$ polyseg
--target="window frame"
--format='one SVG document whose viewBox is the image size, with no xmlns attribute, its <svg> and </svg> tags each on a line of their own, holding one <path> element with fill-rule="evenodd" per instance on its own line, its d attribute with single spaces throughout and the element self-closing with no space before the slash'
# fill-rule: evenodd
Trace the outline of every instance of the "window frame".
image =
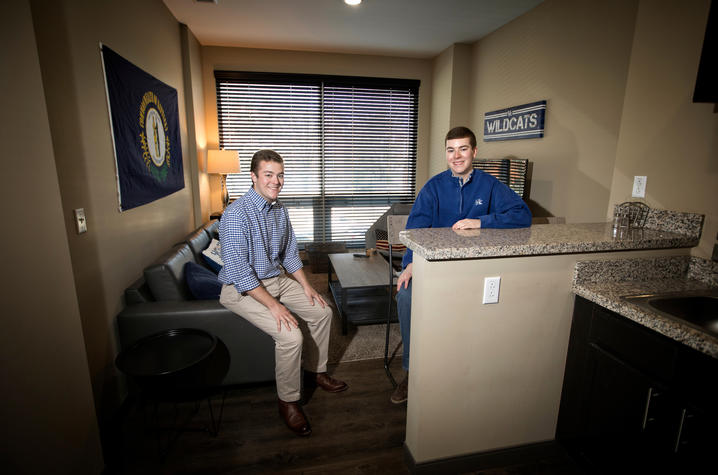
<svg viewBox="0 0 718 475">
<path fill-rule="evenodd" d="M 360 247 L 364 245 L 364 230 L 360 232 L 362 238 L 358 238 L 358 230 L 353 230 L 353 237 L 348 239 L 331 239 L 334 233 L 331 214 L 333 210 L 360 208 L 366 213 L 374 213 L 378 219 L 393 203 L 412 203 L 416 192 L 416 178 L 418 131 L 419 80 L 348 76 L 256 72 L 216 70 L 214 74 L 217 94 L 217 117 L 220 148 L 232 148 L 231 141 L 223 139 L 229 133 L 222 121 L 225 113 L 220 95 L 224 83 L 250 83 L 258 85 L 279 85 L 318 86 L 320 96 L 320 135 L 319 140 L 321 173 L 319 183 L 320 191 L 317 195 L 307 196 L 294 196 L 286 194 L 286 186 L 279 198 L 288 208 L 292 217 L 292 210 L 297 208 L 312 209 L 312 239 L 305 239 L 297 232 L 297 237 L 301 247 L 307 242 L 343 242 L 349 247 Z M 401 185 L 405 187 L 399 193 L 392 194 L 388 187 L 384 192 L 365 196 L 349 191 L 343 194 L 327 194 L 327 153 L 325 149 L 327 142 L 325 136 L 328 127 L 325 121 L 326 111 L 324 102 L 327 89 L 337 88 L 355 88 L 359 90 L 378 89 L 389 91 L 401 91 L 409 97 L 407 102 L 410 106 L 406 137 L 407 160 L 401 162 L 405 168 L 401 175 Z M 249 175 L 249 163 L 252 157 L 241 157 L 243 179 Z M 246 192 L 246 190 L 233 190 L 230 198 L 235 198 Z M 362 214 L 367 230 L 374 222 L 366 223 L 367 216 Z M 230 174 L 228 182 L 233 178 Z M 404 175 L 408 175 L 404 181 Z"/>
</svg>

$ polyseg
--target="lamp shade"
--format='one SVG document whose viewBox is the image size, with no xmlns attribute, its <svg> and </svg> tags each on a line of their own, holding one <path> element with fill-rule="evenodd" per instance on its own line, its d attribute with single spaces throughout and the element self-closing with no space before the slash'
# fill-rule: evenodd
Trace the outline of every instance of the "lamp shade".
<svg viewBox="0 0 718 475">
<path fill-rule="evenodd" d="M 240 173 L 240 164 L 237 150 L 208 150 L 207 173 L 216 174 L 221 174 Z"/>
</svg>

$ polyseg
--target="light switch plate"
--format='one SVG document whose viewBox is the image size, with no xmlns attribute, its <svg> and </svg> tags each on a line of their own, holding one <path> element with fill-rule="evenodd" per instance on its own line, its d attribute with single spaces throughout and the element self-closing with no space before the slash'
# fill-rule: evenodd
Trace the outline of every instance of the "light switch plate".
<svg viewBox="0 0 718 475">
<path fill-rule="evenodd" d="M 647 176 L 634 176 L 634 181 L 632 193 L 632 197 L 639 198 L 645 198 Z"/>
<path fill-rule="evenodd" d="M 74 212 L 76 228 L 78 234 L 81 234 L 87 232 L 87 226 L 84 208 L 73 209 Z"/>
</svg>

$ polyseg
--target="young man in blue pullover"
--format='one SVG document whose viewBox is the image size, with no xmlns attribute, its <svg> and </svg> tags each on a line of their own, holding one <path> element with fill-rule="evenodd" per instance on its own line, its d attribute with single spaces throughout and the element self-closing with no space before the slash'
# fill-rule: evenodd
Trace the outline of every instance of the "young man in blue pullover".
<svg viewBox="0 0 718 475">
<path fill-rule="evenodd" d="M 516 228 L 531 226 L 531 213 L 521 197 L 491 175 L 472 167 L 472 162 L 477 152 L 476 136 L 467 127 L 455 127 L 448 132 L 445 140 L 448 169 L 431 178 L 424 186 L 415 200 L 406 225 L 407 229 L 442 227 L 450 227 L 455 230 L 486 228 Z M 408 249 L 403 258 L 403 270 L 398 279 L 397 307 L 403 344 L 402 366 L 408 373 L 392 394 L 391 401 L 397 404 L 407 401 L 409 360 L 413 253 Z"/>
</svg>

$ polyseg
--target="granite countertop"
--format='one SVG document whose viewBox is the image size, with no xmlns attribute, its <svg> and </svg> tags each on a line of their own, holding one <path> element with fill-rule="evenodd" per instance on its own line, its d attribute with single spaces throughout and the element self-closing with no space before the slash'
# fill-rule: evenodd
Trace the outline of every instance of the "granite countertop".
<svg viewBox="0 0 718 475">
<path fill-rule="evenodd" d="M 691 326 L 681 320 L 669 318 L 656 311 L 652 311 L 623 299 L 623 296 L 713 289 L 718 289 L 718 264 L 706 260 L 688 256 L 672 256 L 642 259 L 622 259 L 602 261 L 583 261 L 576 264 L 573 287 L 574 293 L 657 332 L 713 357 L 718 359 L 718 337 Z"/>
<path fill-rule="evenodd" d="M 527 228 L 511 229 L 484 229 L 455 231 L 450 228 L 410 229 L 400 232 L 400 240 L 418 255 L 430 261 L 441 260 L 585 253 L 650 249 L 690 248 L 698 245 L 704 219 L 703 215 L 665 210 L 650 209 L 644 228 L 614 230 L 611 223 L 539 224 Z M 572 289 L 574 293 L 677 341 L 718 359 L 718 338 L 679 320 L 675 320 L 622 299 L 623 296 L 709 289 L 718 289 L 718 264 L 707 260 L 689 256 L 664 256 L 632 259 L 603 259 L 577 262 Z"/>
<path fill-rule="evenodd" d="M 428 260 L 439 260 L 562 254 L 647 249 L 687 248 L 696 246 L 700 240 L 697 233 L 683 234 L 674 230 L 646 228 L 624 230 L 622 233 L 614 233 L 610 223 L 583 223 L 581 224 L 537 224 L 528 228 L 510 229 L 484 229 L 455 231 L 450 228 L 430 228 L 405 230 L 400 233 L 400 240 L 415 253 Z"/>
</svg>

